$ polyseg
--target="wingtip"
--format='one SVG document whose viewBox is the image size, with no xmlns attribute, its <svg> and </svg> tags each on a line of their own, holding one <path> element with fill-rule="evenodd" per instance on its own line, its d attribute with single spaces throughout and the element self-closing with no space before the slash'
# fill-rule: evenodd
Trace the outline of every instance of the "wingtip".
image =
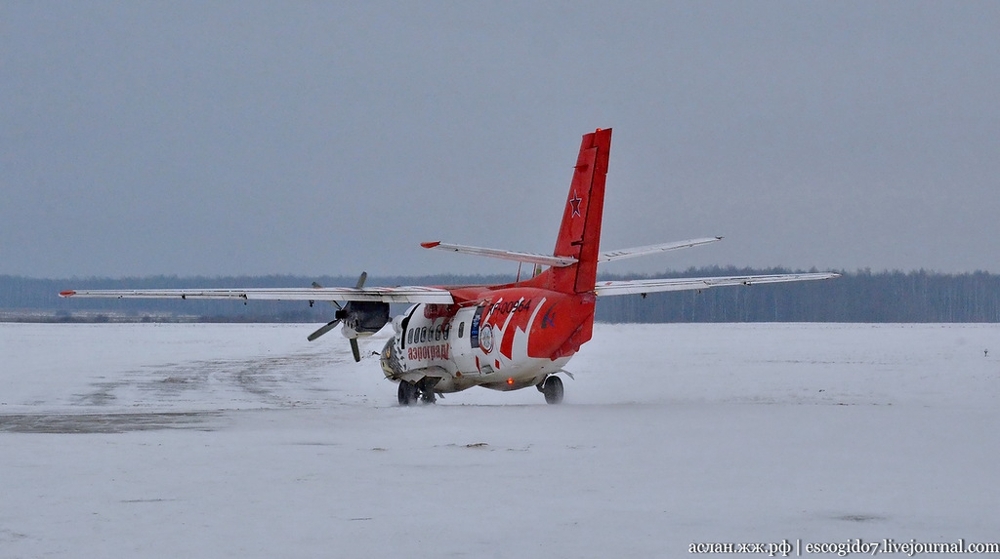
<svg viewBox="0 0 1000 559">
<path fill-rule="evenodd" d="M 420 245 L 424 248 L 431 249 L 436 247 L 440 245 L 442 243 L 439 241 L 434 241 L 432 242 L 421 242 Z"/>
<path fill-rule="evenodd" d="M 59 294 L 60 297 L 70 297 L 76 295 L 76 291 L 72 290 L 64 290 L 66 291 L 61 291 Z"/>
</svg>

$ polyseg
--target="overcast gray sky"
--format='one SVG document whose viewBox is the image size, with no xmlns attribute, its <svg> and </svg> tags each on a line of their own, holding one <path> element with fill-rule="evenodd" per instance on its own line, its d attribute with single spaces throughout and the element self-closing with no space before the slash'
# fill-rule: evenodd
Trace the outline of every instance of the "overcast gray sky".
<svg viewBox="0 0 1000 559">
<path fill-rule="evenodd" d="M 605 266 L 607 272 L 651 272 L 705 265 L 879 270 L 1000 271 L 1000 2 L 321 2 L 1 2 L 0 23 L 0 273 L 44 277 L 170 274 L 400 274 L 513 272 L 511 263 L 422 250 L 417 242 L 435 240 L 550 254 L 581 136 L 597 127 L 614 128 L 604 223 L 603 249 L 714 235 L 727 236 L 723 243 Z"/>
</svg>

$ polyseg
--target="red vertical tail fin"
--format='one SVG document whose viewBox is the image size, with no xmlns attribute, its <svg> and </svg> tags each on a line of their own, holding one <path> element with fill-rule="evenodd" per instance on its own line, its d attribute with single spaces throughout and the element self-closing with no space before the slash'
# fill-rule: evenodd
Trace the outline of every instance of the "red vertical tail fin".
<svg viewBox="0 0 1000 559">
<path fill-rule="evenodd" d="M 594 291 L 598 261 L 606 177 L 608 166 L 612 129 L 599 129 L 594 132 L 584 135 L 582 141 L 554 251 L 555 256 L 569 256 L 578 260 L 573 266 L 553 268 L 553 288 L 564 293 L 582 293 Z"/>
</svg>

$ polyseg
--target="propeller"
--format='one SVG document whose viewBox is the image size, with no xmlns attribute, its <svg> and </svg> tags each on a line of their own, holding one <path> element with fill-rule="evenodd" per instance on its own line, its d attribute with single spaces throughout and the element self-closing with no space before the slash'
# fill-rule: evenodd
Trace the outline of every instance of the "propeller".
<svg viewBox="0 0 1000 559">
<path fill-rule="evenodd" d="M 335 319 L 329 322 L 311 334 L 307 338 L 309 342 L 313 341 L 335 328 L 342 320 L 348 317 L 351 311 L 352 302 L 348 302 L 342 307 L 336 300 L 331 303 L 336 306 L 337 310 L 335 314 Z M 356 362 L 360 362 L 361 358 L 358 343 L 356 337 L 351 337 L 349 340 L 354 358 Z M 362 272 L 356 285 L 356 289 L 362 289 L 367 277 L 367 272 Z M 312 287 L 317 288 L 321 288 L 322 286 L 313 281 Z"/>
</svg>

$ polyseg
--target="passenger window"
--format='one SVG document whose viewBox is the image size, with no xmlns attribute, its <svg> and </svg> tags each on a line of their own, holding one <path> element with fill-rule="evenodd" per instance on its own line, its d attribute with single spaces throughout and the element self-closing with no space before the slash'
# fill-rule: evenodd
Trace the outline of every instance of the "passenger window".
<svg viewBox="0 0 1000 559">
<path fill-rule="evenodd" d="M 464 334 L 464 327 L 465 323 L 461 321 L 458 331 L 458 338 L 463 338 Z"/>
<path fill-rule="evenodd" d="M 406 336 L 407 344 L 411 344 L 412 343 L 413 333 L 413 329 L 409 329 Z"/>
<path fill-rule="evenodd" d="M 451 328 L 451 324 L 450 323 L 443 325 L 443 338 L 446 342 L 447 341 L 449 337 L 449 333 Z"/>
<path fill-rule="evenodd" d="M 441 326 L 440 325 L 435 328 L 435 341 L 440 341 L 442 336 Z"/>
<path fill-rule="evenodd" d="M 421 332 L 420 341 L 422 342 L 426 342 L 427 340 L 427 329 L 428 328 L 425 327 L 421 328 Z"/>
</svg>

